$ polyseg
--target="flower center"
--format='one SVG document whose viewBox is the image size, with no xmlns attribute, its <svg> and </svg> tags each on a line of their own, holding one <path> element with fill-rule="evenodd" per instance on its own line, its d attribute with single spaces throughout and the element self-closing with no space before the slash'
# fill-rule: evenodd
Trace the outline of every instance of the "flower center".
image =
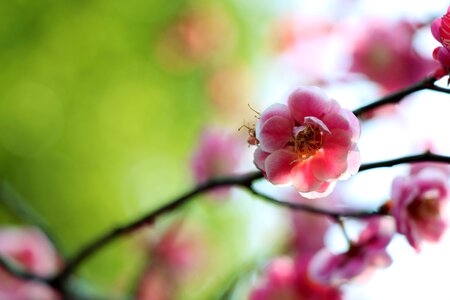
<svg viewBox="0 0 450 300">
<path fill-rule="evenodd" d="M 298 153 L 298 159 L 305 160 L 314 155 L 318 150 L 322 148 L 323 141 L 322 132 L 319 127 L 311 124 L 307 124 L 302 126 L 296 127 L 294 129 L 294 136 L 292 142 L 294 148 L 294 152 Z"/>
<path fill-rule="evenodd" d="M 425 198 L 419 199 L 414 201 L 409 205 L 407 209 L 411 216 L 415 219 L 423 220 L 431 218 L 438 216 L 440 211 L 439 202 L 436 198 L 426 197 Z"/>
</svg>

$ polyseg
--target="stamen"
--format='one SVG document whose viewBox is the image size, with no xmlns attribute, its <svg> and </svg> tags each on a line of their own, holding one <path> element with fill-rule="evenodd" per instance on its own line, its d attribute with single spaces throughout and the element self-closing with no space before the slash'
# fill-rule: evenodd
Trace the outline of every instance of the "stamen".
<svg viewBox="0 0 450 300">
<path fill-rule="evenodd" d="M 416 219 L 429 219 L 427 218 L 438 216 L 440 211 L 439 207 L 439 203 L 437 199 L 435 198 L 429 198 L 427 197 L 425 198 L 413 201 L 407 208 L 410 214 Z"/>
<path fill-rule="evenodd" d="M 248 103 L 248 106 L 250 109 L 251 110 L 255 113 L 257 114 L 254 116 L 254 117 L 258 119 L 262 118 L 261 117 L 261 113 L 256 110 Z"/>
<path fill-rule="evenodd" d="M 238 129 L 239 132 L 242 128 L 246 128 L 248 131 L 248 136 L 249 134 L 247 141 L 249 145 L 257 145 L 259 144 L 259 140 L 256 137 L 256 128 L 255 124 L 251 124 L 249 123 L 245 124 L 245 123 L 240 127 Z"/>
<path fill-rule="evenodd" d="M 293 144 L 294 150 L 298 155 L 298 160 L 305 160 L 313 156 L 316 152 L 322 148 L 323 140 L 323 134 L 319 128 L 311 124 L 307 124 L 303 126 L 293 138 L 291 142 Z"/>
</svg>

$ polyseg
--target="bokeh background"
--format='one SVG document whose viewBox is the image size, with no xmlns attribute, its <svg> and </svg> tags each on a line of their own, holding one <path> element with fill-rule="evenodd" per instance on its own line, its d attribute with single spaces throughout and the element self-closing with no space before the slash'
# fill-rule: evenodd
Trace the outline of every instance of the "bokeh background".
<svg viewBox="0 0 450 300">
<path fill-rule="evenodd" d="M 190 159 L 204 128 L 226 128 L 245 142 L 246 134 L 237 130 L 247 120 L 252 120 L 254 114 L 247 104 L 260 111 L 270 103 L 280 100 L 289 88 L 301 84 L 323 85 L 328 94 L 351 110 L 386 93 L 378 85 L 360 76 L 349 76 L 351 33 L 373 19 L 395 21 L 401 18 L 425 24 L 416 37 L 415 44 L 419 53 L 429 57 L 437 42 L 433 41 L 426 24 L 446 11 L 447 2 L 351 0 L 320 1 L 190 0 L 164 1 L 160 0 L 102 1 L 2 0 L 0 4 L 0 180 L 18 194 L 46 221 L 66 254 L 72 254 L 101 233 L 150 211 L 192 187 L 195 183 L 190 168 Z M 286 225 L 280 218 L 282 211 L 253 200 L 243 192 L 233 191 L 229 201 L 215 201 L 204 195 L 182 210 L 162 219 L 152 228 L 114 242 L 85 263 L 79 273 L 93 290 L 120 298 L 132 293 L 147 257 L 146 241 L 169 225 L 172 220 L 181 216 L 203 241 L 203 264 L 181 289 L 178 299 L 214 299 L 220 297 L 239 274 L 246 273 L 281 248 Z M 437 124 L 433 120 L 444 118 L 448 111 L 436 109 L 449 100 L 433 92 L 434 104 L 426 103 L 431 92 L 408 102 L 399 115 L 384 116 L 380 124 L 369 120 L 361 139 L 361 153 L 365 162 L 395 157 L 420 151 L 431 144 L 442 153 L 450 153 L 449 140 L 435 127 L 448 128 L 449 123 Z M 370 207 L 387 199 L 393 173 L 382 170 L 356 179 L 348 184 L 354 193 L 349 203 Z M 359 287 L 353 299 L 377 299 L 378 285 Z M 0 224 L 16 224 L 24 221 L 5 207 L 0 205 Z M 252 169 L 251 149 L 243 148 L 241 171 Z M 423 115 L 426 108 L 433 108 L 434 119 Z"/>
</svg>

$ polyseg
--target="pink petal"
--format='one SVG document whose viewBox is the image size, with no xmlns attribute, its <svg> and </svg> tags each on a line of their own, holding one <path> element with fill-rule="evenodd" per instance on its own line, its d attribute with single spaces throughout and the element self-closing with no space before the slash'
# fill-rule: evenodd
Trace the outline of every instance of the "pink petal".
<svg viewBox="0 0 450 300">
<path fill-rule="evenodd" d="M 330 102 L 326 94 L 320 89 L 316 87 L 303 87 L 296 90 L 289 96 L 288 101 L 288 106 L 291 112 L 292 116 L 298 123 L 303 124 L 305 117 L 312 116 L 321 119 L 325 113 L 329 111 L 330 107 Z"/>
<path fill-rule="evenodd" d="M 287 119 L 291 119 L 291 115 L 289 109 L 286 105 L 278 103 L 275 103 L 270 106 L 264 110 L 259 121 L 262 125 L 264 123 L 271 118 L 275 116 L 282 117 Z"/>
<path fill-rule="evenodd" d="M 360 154 L 356 146 L 353 150 L 348 153 L 347 162 L 347 168 L 346 172 L 339 177 L 339 180 L 346 180 L 352 175 L 356 174 L 358 171 L 360 167 L 361 163 L 361 159 Z"/>
<path fill-rule="evenodd" d="M 429 241 L 430 242 L 438 242 L 441 238 L 447 228 L 447 222 L 444 221 L 446 220 L 438 219 L 433 219 L 435 220 L 430 220 L 427 222 L 423 222 L 417 223 L 417 228 L 416 228 L 419 232 L 421 237 L 425 240 Z"/>
<path fill-rule="evenodd" d="M 353 112 L 346 110 L 344 110 L 345 113 L 348 119 L 353 133 L 352 136 L 352 141 L 356 142 L 359 138 L 361 129 L 360 128 L 360 124 L 358 119 L 353 113 Z"/>
<path fill-rule="evenodd" d="M 298 158 L 295 154 L 287 150 L 279 150 L 267 156 L 265 163 L 265 170 L 267 175 L 267 179 L 273 184 L 283 184 L 291 182 L 291 170 L 295 163 L 292 163 Z"/>
<path fill-rule="evenodd" d="M 254 155 L 254 163 L 257 168 L 263 172 L 265 172 L 265 161 L 267 157 L 271 154 L 262 150 L 259 147 L 255 150 Z"/>
<path fill-rule="evenodd" d="M 333 131 L 331 135 L 323 135 L 323 147 L 324 155 L 328 158 L 335 160 L 346 160 L 348 153 L 352 148 L 353 144 L 351 141 L 351 132 L 343 130 L 337 129 Z"/>
<path fill-rule="evenodd" d="M 311 158 L 310 157 L 311 170 L 314 175 L 314 177 L 321 181 L 336 180 L 347 170 L 347 160 L 335 160 L 331 157 L 326 157 L 322 154 L 318 154 Z"/>
<path fill-rule="evenodd" d="M 323 182 L 314 177 L 311 168 L 310 160 L 305 161 L 297 163 L 291 171 L 292 183 L 299 193 L 308 193 L 316 190 L 322 186 Z"/>
<path fill-rule="evenodd" d="M 316 189 L 318 190 L 312 192 L 304 193 L 300 192 L 302 193 L 299 194 L 306 198 L 310 199 L 314 199 L 321 198 L 328 196 L 333 190 L 336 184 L 336 181 L 331 181 L 333 182 L 323 182 L 321 186 Z"/>
<path fill-rule="evenodd" d="M 439 33 L 439 29 L 441 26 L 441 18 L 437 18 L 432 22 L 431 27 L 431 31 L 434 38 L 439 42 L 441 42 L 440 34 Z"/>
<path fill-rule="evenodd" d="M 260 142 L 259 147 L 260 145 L 261 149 L 267 152 L 273 152 L 277 150 L 281 149 L 288 143 L 292 136 L 292 123 L 288 119 L 278 116 L 274 116 L 266 121 L 261 127 L 259 135 L 257 137 Z"/>
<path fill-rule="evenodd" d="M 325 115 L 322 119 L 325 124 L 330 128 L 330 130 L 336 129 L 340 129 L 344 130 L 351 131 L 350 127 L 350 123 L 346 115 L 339 112 L 340 113 L 333 114 L 329 114 Z"/>
<path fill-rule="evenodd" d="M 450 54 L 448 50 L 444 47 L 439 47 L 439 49 L 437 53 L 438 59 L 441 64 L 445 67 L 450 67 Z"/>
<path fill-rule="evenodd" d="M 325 123 L 321 120 L 315 117 L 305 117 L 304 120 L 304 124 L 309 124 L 316 125 L 321 131 L 326 133 L 331 134 L 331 132 Z"/>
</svg>

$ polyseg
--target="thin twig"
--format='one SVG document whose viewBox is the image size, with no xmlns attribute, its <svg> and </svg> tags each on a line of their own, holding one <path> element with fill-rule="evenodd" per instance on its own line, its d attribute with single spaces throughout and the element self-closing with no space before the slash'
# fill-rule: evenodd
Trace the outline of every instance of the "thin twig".
<svg viewBox="0 0 450 300">
<path fill-rule="evenodd" d="M 450 93 L 450 89 L 441 87 L 435 84 L 433 84 L 429 86 L 428 89 L 444 93 Z"/>
<path fill-rule="evenodd" d="M 48 280 L 48 284 L 59 290 L 64 291 L 66 282 L 69 277 L 82 263 L 103 247 L 115 239 L 153 222 L 162 215 L 181 207 L 196 195 L 218 187 L 229 186 L 240 186 L 245 188 L 254 194 L 267 201 L 276 205 L 317 214 L 324 215 L 335 218 L 367 218 L 377 216 L 387 215 L 386 211 L 382 209 L 371 211 L 334 211 L 315 207 L 299 203 L 288 202 L 277 200 L 256 190 L 251 186 L 254 181 L 263 177 L 262 173 L 258 171 L 243 175 L 214 179 L 203 184 L 188 192 L 172 201 L 134 221 L 112 230 L 99 237 L 81 249 L 75 256 L 68 260 L 64 268 L 54 277 L 50 280 Z M 427 152 L 422 154 L 410 156 L 379 162 L 360 165 L 359 173 L 370 169 L 393 166 L 399 164 L 405 163 L 426 162 L 437 162 L 450 163 L 450 157 L 438 155 Z M 46 278 L 41 281 L 45 282 Z"/>
<path fill-rule="evenodd" d="M 450 163 L 450 156 L 445 156 L 434 154 L 430 152 L 424 152 L 426 153 L 415 155 L 407 156 L 395 159 L 378 162 L 362 164 L 358 172 L 360 172 L 372 169 L 384 167 L 389 167 L 400 164 L 407 163 L 430 162 Z"/>
<path fill-rule="evenodd" d="M 112 230 L 96 239 L 83 248 L 71 259 L 67 261 L 67 263 L 60 273 L 52 279 L 52 285 L 61 288 L 66 280 L 77 268 L 80 264 L 98 250 L 113 240 L 127 233 L 129 233 L 147 224 L 154 222 L 156 218 L 163 214 L 174 210 L 182 206 L 188 202 L 188 200 L 193 198 L 194 196 L 217 187 L 237 185 L 242 186 L 251 185 L 252 182 L 257 179 L 262 178 L 262 174 L 259 172 L 254 172 L 245 175 L 212 180 L 200 185 L 191 191 L 168 203 L 156 210 L 130 223 Z"/>
<path fill-rule="evenodd" d="M 343 217 L 352 218 L 356 218 L 361 219 L 379 216 L 387 214 L 385 212 L 375 211 L 369 211 L 365 210 L 361 211 L 336 211 L 296 202 L 291 202 L 278 200 L 268 195 L 256 190 L 251 186 L 247 187 L 247 189 L 256 196 L 270 203 L 280 206 L 295 210 L 298 210 L 314 214 L 320 215 L 327 216 L 335 220 Z"/>
<path fill-rule="evenodd" d="M 403 98 L 413 93 L 418 91 L 427 89 L 439 91 L 444 91 L 439 87 L 434 84 L 437 79 L 433 76 L 425 78 L 421 81 L 417 83 L 389 95 L 362 107 L 357 109 L 352 112 L 358 117 L 369 111 L 387 104 L 392 104 L 400 102 Z"/>
<path fill-rule="evenodd" d="M 354 243 L 350 237 L 345 227 L 344 221 L 342 217 L 340 218 L 336 218 L 336 222 L 339 226 L 343 234 L 343 235 L 347 242 L 350 249 L 354 244 Z M 383 211 L 379 209 L 378 210 L 380 213 L 380 215 Z"/>
</svg>

